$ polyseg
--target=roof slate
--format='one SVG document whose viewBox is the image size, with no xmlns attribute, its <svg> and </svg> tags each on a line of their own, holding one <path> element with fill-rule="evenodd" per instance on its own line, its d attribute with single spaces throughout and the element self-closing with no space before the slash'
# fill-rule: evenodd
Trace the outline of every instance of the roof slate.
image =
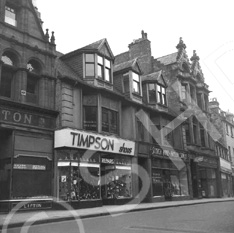
<svg viewBox="0 0 234 233">
<path fill-rule="evenodd" d="M 130 60 L 129 51 L 122 53 L 117 55 L 116 57 L 115 55 L 115 64 L 119 64 Z"/>
<path fill-rule="evenodd" d="M 177 52 L 161 57 L 154 59 L 156 60 L 163 64 L 163 65 L 167 65 L 175 63 L 177 60 L 177 58 L 178 52 Z"/>
<path fill-rule="evenodd" d="M 114 72 L 129 68 L 133 68 L 135 64 L 137 61 L 137 59 L 133 59 L 133 60 L 128 61 L 115 65 L 114 66 Z"/>
</svg>

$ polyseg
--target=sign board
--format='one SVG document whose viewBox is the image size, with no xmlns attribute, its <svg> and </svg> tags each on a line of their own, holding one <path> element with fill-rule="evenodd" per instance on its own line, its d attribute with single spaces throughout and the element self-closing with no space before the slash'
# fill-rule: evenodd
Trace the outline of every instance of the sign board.
<svg viewBox="0 0 234 233">
<path fill-rule="evenodd" d="M 50 201 L 43 202 L 42 200 L 42 202 L 38 201 L 34 201 L 36 202 L 32 202 L 26 203 L 20 207 L 20 210 L 29 210 L 36 209 L 34 210 L 43 209 L 47 209 L 52 208 L 52 202 Z M 18 203 L 12 203 L 12 207 L 13 209 L 16 205 L 17 206 Z"/>
<path fill-rule="evenodd" d="M 114 137 L 106 136 L 98 134 L 90 133 L 82 131 L 77 130 L 65 129 L 61 129 L 63 130 L 59 130 L 55 131 L 55 142 L 54 147 L 56 148 L 67 147 L 71 148 L 88 149 L 96 151 L 99 151 L 113 153 L 117 154 L 134 155 L 135 149 L 135 142 Z"/>
<path fill-rule="evenodd" d="M 221 169 L 231 172 L 232 172 L 232 170 L 231 163 L 221 158 L 220 159 L 220 165 Z"/>
<path fill-rule="evenodd" d="M 14 164 L 13 169 L 22 170 L 46 170 L 46 166 L 44 165 L 40 165 L 24 164 Z"/>
</svg>

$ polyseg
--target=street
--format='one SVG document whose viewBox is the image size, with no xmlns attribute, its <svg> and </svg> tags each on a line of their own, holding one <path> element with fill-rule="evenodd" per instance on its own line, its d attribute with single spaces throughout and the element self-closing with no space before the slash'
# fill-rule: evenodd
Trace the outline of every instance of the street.
<svg viewBox="0 0 234 233">
<path fill-rule="evenodd" d="M 73 233 L 77 232 L 86 233 L 115 233 L 119 232 L 124 233 L 150 233 L 154 232 L 159 233 L 208 233 L 206 232 L 215 233 L 234 233 L 234 202 L 220 202 L 218 203 L 211 203 L 194 205 L 152 210 L 127 213 L 114 216 L 107 216 L 85 219 L 77 221 L 67 221 L 38 225 L 30 226 L 22 228 L 17 228 L 6 230 L 10 233 L 22 232 L 39 233 Z"/>
</svg>

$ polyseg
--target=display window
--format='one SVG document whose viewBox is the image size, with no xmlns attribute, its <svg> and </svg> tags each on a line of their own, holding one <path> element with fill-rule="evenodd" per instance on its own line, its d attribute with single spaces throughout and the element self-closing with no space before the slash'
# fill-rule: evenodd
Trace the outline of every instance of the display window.
<svg viewBox="0 0 234 233">
<path fill-rule="evenodd" d="M 58 157 L 59 157 L 57 164 L 58 172 L 57 170 L 58 176 L 58 196 L 59 200 L 68 201 L 79 201 L 92 200 L 96 200 L 100 199 L 100 172 L 99 155 L 95 154 L 92 158 L 83 158 L 82 155 L 84 153 L 71 153 L 66 156 L 67 153 L 60 152 Z"/>
<path fill-rule="evenodd" d="M 102 198 L 106 199 L 110 199 L 131 198 L 132 196 L 132 175 L 131 170 L 130 159 L 125 158 L 121 157 L 117 158 L 113 157 L 103 158 L 102 157 L 101 172 L 101 176 L 102 178 L 101 183 L 102 187 L 101 191 L 102 195 Z"/>
<path fill-rule="evenodd" d="M 187 172 L 186 167 L 180 170 L 178 170 L 171 160 L 158 158 L 153 158 L 152 161 L 152 188 L 153 196 L 185 196 L 189 195 L 188 191 L 188 187 Z"/>
</svg>

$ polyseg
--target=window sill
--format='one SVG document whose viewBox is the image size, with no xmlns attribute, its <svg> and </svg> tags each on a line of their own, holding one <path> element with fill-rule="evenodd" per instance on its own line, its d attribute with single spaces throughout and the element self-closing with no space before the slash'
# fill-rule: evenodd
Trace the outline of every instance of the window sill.
<svg viewBox="0 0 234 233">
<path fill-rule="evenodd" d="M 138 98 L 142 98 L 141 94 L 140 93 L 132 92 L 132 95 Z"/>
</svg>

